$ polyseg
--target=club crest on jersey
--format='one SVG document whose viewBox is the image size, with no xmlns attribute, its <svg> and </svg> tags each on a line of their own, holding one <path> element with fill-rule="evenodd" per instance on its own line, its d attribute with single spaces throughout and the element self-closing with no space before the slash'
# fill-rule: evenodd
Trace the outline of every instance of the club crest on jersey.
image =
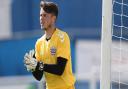
<svg viewBox="0 0 128 89">
<path fill-rule="evenodd" d="M 56 48 L 55 47 L 51 47 L 50 49 L 51 55 L 55 55 L 56 53 Z"/>
</svg>

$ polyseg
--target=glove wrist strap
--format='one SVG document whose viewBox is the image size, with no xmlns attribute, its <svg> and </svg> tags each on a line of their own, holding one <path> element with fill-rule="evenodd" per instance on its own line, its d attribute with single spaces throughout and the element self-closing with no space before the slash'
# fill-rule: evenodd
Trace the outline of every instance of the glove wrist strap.
<svg viewBox="0 0 128 89">
<path fill-rule="evenodd" d="M 41 70 L 42 71 L 44 67 L 44 64 L 41 62 L 39 62 L 39 70 Z"/>
</svg>

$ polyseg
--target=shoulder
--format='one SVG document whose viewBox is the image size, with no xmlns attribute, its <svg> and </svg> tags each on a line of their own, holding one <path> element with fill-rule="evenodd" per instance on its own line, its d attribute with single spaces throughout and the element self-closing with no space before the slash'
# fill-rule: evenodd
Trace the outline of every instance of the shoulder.
<svg viewBox="0 0 128 89">
<path fill-rule="evenodd" d="M 36 44 L 37 45 L 41 43 L 43 40 L 44 42 L 45 36 L 44 34 L 43 36 L 37 39 Z"/>
<path fill-rule="evenodd" d="M 69 38 L 68 34 L 64 31 L 61 30 L 57 28 L 57 37 L 60 38 Z"/>
<path fill-rule="evenodd" d="M 59 40 L 62 40 L 69 39 L 69 38 L 68 34 L 64 31 L 61 30 L 57 28 L 57 33 L 56 34 Z"/>
</svg>

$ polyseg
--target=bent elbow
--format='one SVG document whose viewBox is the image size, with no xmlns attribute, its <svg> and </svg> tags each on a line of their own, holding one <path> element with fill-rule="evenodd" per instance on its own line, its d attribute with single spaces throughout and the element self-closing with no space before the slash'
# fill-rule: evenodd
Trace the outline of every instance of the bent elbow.
<svg viewBox="0 0 128 89">
<path fill-rule="evenodd" d="M 62 75 L 64 71 L 62 70 L 61 70 L 56 74 L 60 76 Z"/>
</svg>

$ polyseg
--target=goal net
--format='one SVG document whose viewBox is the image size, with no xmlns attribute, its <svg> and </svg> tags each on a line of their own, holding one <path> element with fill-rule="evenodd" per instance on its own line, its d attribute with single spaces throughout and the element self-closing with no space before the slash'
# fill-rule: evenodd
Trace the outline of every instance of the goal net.
<svg viewBox="0 0 128 89">
<path fill-rule="evenodd" d="M 128 0 L 103 0 L 102 17 L 102 47 L 101 68 L 101 83 L 100 88 L 103 89 L 128 89 Z"/>
<path fill-rule="evenodd" d="M 127 79 L 128 75 L 128 0 L 113 0 L 113 10 L 112 17 L 113 15 L 112 24 L 112 40 L 111 57 L 111 88 L 114 89 L 114 88 L 119 89 L 128 89 L 128 77 Z"/>
</svg>

